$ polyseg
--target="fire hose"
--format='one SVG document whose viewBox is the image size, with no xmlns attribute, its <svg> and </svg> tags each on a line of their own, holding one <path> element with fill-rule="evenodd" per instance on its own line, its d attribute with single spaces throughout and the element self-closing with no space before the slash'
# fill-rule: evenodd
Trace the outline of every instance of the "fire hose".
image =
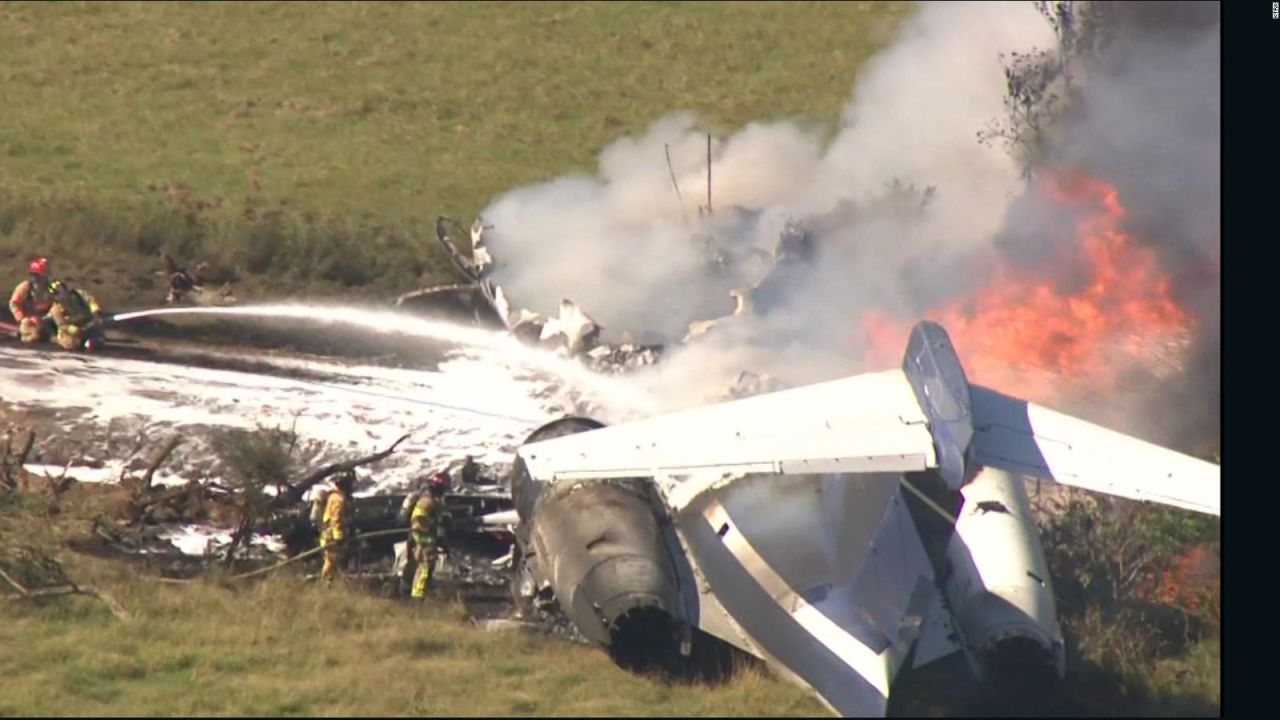
<svg viewBox="0 0 1280 720">
<path fill-rule="evenodd" d="M 325 547 L 321 545 L 270 566 L 230 577 L 227 581 L 241 580 L 269 573 L 321 552 Z M 353 536 L 352 540 L 356 542 L 374 538 L 409 533 L 409 527 L 377 531 Z M 143 576 L 147 579 L 159 582 L 182 584 L 193 583 L 195 579 L 171 578 L 148 576 Z"/>
</svg>

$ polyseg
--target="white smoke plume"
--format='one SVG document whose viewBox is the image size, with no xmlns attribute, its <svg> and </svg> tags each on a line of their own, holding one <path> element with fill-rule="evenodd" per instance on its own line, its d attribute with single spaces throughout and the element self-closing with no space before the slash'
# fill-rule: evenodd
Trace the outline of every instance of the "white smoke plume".
<svg viewBox="0 0 1280 720">
<path fill-rule="evenodd" d="M 943 303 L 970 296 L 988 282 L 993 258 L 1058 274 L 1055 283 L 1071 283 L 1070 271 L 1052 268 L 1054 243 L 1079 240 L 1063 230 L 1071 219 L 1028 192 L 1020 167 L 1003 148 L 980 144 L 976 134 L 1006 114 L 1003 55 L 1057 47 L 1053 30 L 1031 3 L 946 3 L 926 4 L 900 27 L 894 43 L 862 67 L 834 137 L 789 122 L 753 123 L 712 145 L 713 215 L 698 212 L 706 202 L 706 139 L 692 113 L 676 113 L 655 122 L 641 138 L 621 138 L 601 154 L 596 175 L 563 178 L 500 195 L 482 214 L 494 227 L 488 238 L 499 263 L 494 275 L 518 304 L 552 313 L 562 297 L 573 299 L 606 327 L 605 339 L 671 342 L 684 336 L 691 322 L 728 315 L 734 306 L 729 290 L 754 287 L 754 313 L 721 322 L 701 339 L 679 347 L 652 372 L 634 378 L 667 409 L 718 399 L 742 369 L 771 374 L 790 385 L 868 371 L 856 329 L 868 310 L 914 320 Z M 1218 24 L 1200 8 L 1191 21 L 1143 30 L 1081 81 L 1080 100 L 1054 140 L 1054 163 L 1075 166 L 1116 186 L 1129 212 L 1126 229 L 1153 245 L 1175 278 L 1218 243 Z M 1198 319 L 1199 346 L 1217 348 L 1217 287 L 1201 278 L 1177 288 Z M 814 243 L 811 262 L 781 263 L 761 285 L 784 226 L 792 219 L 803 221 Z M 1127 400 L 1122 418 L 1102 404 L 1062 408 L 1155 439 L 1165 439 L 1170 428 L 1153 428 Z M 936 190 L 921 210 L 919 194 L 891 192 L 891 183 Z M 663 148 L 668 148 L 683 203 L 672 186 Z M 706 237 L 731 262 L 716 265 Z M 1133 384 L 1140 394 L 1153 392 L 1148 378 Z M 1216 420 L 1216 388 L 1204 405 Z M 1190 364 L 1201 374 L 1202 352 Z"/>
<path fill-rule="evenodd" d="M 706 142 L 692 113 L 676 113 L 654 123 L 642 138 L 622 138 L 602 152 L 596 177 L 568 177 L 506 193 L 482 213 L 493 226 L 489 242 L 501 263 L 494 275 L 520 303 L 545 313 L 566 296 L 588 310 L 615 340 L 625 331 L 635 340 L 680 340 L 692 321 L 729 314 L 735 306 L 727 291 L 756 285 L 767 268 L 758 251 L 771 253 L 788 218 L 807 220 L 817 244 L 816 261 L 783 286 L 774 311 L 748 322 L 725 324 L 699 344 L 680 350 L 662 367 L 659 387 L 681 378 L 665 395 L 675 404 L 697 403 L 720 391 L 743 368 L 776 374 L 792 384 L 858 372 L 859 355 L 840 338 L 862 308 L 890 306 L 911 312 L 928 299 L 932 285 L 960 282 L 929 270 L 939 256 L 962 258 L 973 247 L 989 243 L 1020 184 L 1018 167 L 1006 154 L 977 144 L 975 133 L 1000 112 L 1004 88 L 999 54 L 1052 43 L 1052 31 L 1028 3 L 930 3 L 901 27 L 897 40 L 862 70 L 833 140 L 793 123 L 753 123 L 712 145 L 712 216 L 699 215 L 706 200 Z M 900 216 L 866 208 L 893 181 L 937 187 L 937 194 L 922 215 Z M 731 269 L 708 277 L 705 233 L 738 259 Z M 668 145 L 683 204 L 678 203 L 663 151 Z"/>
</svg>

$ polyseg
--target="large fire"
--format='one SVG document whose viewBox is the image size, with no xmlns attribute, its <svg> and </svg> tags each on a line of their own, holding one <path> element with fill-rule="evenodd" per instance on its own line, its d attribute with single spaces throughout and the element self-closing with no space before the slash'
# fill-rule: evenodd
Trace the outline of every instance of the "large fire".
<svg viewBox="0 0 1280 720">
<path fill-rule="evenodd" d="M 1071 252 L 1031 271 L 1016 267 L 993 252 L 990 281 L 972 297 L 960 298 L 924 314 L 949 331 L 971 380 L 1034 400 L 1048 401 L 1064 390 L 1106 391 L 1116 386 L 1126 369 L 1139 367 L 1158 375 L 1177 371 L 1192 335 L 1193 319 L 1172 297 L 1170 278 L 1162 276 L 1154 252 L 1122 229 L 1126 214 L 1115 187 L 1076 171 L 1066 170 L 1044 175 L 1033 189 L 1077 218 Z M 910 325 L 879 311 L 863 317 L 867 367 L 892 364 L 895 352 L 903 346 Z M 1075 291 L 1061 292 L 1054 281 L 1067 275 L 1087 278 Z"/>
</svg>

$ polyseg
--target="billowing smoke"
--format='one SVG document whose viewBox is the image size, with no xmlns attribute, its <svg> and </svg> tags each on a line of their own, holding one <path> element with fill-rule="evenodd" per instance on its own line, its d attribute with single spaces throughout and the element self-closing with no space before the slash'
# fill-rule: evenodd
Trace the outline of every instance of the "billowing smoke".
<svg viewBox="0 0 1280 720">
<path fill-rule="evenodd" d="M 699 213 L 705 203 L 706 141 L 693 114 L 681 113 L 658 120 L 641 139 L 623 138 L 602 152 L 597 177 L 569 177 L 507 193 L 483 212 L 493 227 L 489 243 L 502 263 L 495 275 L 517 302 L 547 313 L 565 296 L 593 314 L 617 338 L 625 330 L 636 340 L 679 340 L 693 321 L 729 314 L 735 306 L 727 291 L 760 283 L 787 219 L 807 221 L 816 255 L 755 305 L 767 304 L 767 314 L 722 329 L 667 365 L 664 374 L 684 378 L 707 391 L 690 394 L 682 387 L 671 396 L 692 404 L 720 391 L 744 366 L 797 383 L 861 370 L 850 341 L 860 309 L 890 306 L 909 312 L 938 285 L 962 282 L 935 268 L 939 255 L 961 259 L 971 247 L 987 243 L 999 227 L 1007 202 L 1020 189 L 1018 168 L 1006 154 L 979 146 L 974 134 L 1001 109 L 1003 83 L 998 53 L 1051 43 L 1052 33 L 1030 5 L 944 3 L 928 6 L 902 27 L 898 41 L 864 68 L 835 138 L 825 144 L 820 133 L 789 123 L 754 123 L 712 146 L 712 215 Z M 923 213 L 885 211 L 893 182 L 940 188 Z M 676 197 L 663 150 L 668 147 L 683 204 Z M 707 236 L 729 259 L 719 263 Z M 901 190 L 903 205 L 921 201 Z"/>
<path fill-rule="evenodd" d="M 959 306 L 1002 277 L 993 266 L 1044 276 L 1069 294 L 1071 284 L 1088 283 L 1053 248 L 1080 238 L 1067 230 L 1080 210 L 1056 205 L 1026 183 L 1019 164 L 1003 149 L 977 143 L 977 133 L 1005 112 L 1002 56 L 1057 45 L 1050 25 L 1030 3 L 950 3 L 927 4 L 900 28 L 896 42 L 864 66 L 834 137 L 791 123 L 754 123 L 712 144 L 713 213 L 706 213 L 706 140 L 694 115 L 680 112 L 659 120 L 640 138 L 622 138 L 602 152 L 597 175 L 568 177 L 506 193 L 485 209 L 498 279 L 516 304 L 551 314 L 562 297 L 572 299 L 606 327 L 605 339 L 678 342 L 694 323 L 734 312 L 731 290 L 747 290 L 751 309 L 678 348 L 650 374 L 636 377 L 667 408 L 718 399 L 742 369 L 771 375 L 790 385 L 897 365 L 905 337 L 881 336 L 888 348 L 870 348 L 865 319 L 877 315 L 909 322 L 948 306 Z M 1053 139 L 1052 161 L 1113 185 L 1125 207 L 1124 230 L 1157 250 L 1162 272 L 1174 278 L 1216 263 L 1218 204 L 1218 21 L 1202 13 L 1198 20 L 1146 29 L 1076 81 L 1082 93 Z M 1175 283 L 1175 295 L 1195 319 L 1197 349 L 1217 342 L 1217 275 L 1193 272 L 1195 282 Z M 1216 423 L 1216 362 L 1212 362 L 1213 396 L 1196 391 Z M 1085 415 L 1135 428 L 1096 408 Z M 1187 367 L 1203 365 L 1199 351 Z"/>
</svg>

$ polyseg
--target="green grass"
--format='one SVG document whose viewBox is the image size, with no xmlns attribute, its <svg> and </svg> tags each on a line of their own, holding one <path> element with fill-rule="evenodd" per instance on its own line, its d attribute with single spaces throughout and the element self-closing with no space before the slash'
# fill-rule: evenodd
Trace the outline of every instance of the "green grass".
<svg viewBox="0 0 1280 720">
<path fill-rule="evenodd" d="M 1125 617 L 1102 620 L 1099 613 L 1087 612 L 1082 616 L 1061 618 L 1068 644 L 1079 651 L 1068 659 L 1068 674 L 1060 694 L 1063 698 L 1056 707 L 1066 714 L 1087 716 L 1210 717 L 1221 715 L 1221 634 L 1216 622 L 1212 628 L 1203 629 L 1194 636 L 1160 646 L 1151 627 Z"/>
<path fill-rule="evenodd" d="M 821 706 L 805 691 L 749 670 L 720 688 L 667 685 L 619 670 L 598 650 L 515 632 L 489 633 L 465 625 L 456 606 L 418 607 L 362 595 L 355 590 L 327 589 L 281 578 L 238 592 L 203 584 L 192 587 L 155 586 L 140 582 L 116 590 L 116 597 L 136 617 L 122 623 L 92 599 L 61 600 L 42 607 L 21 605 L 8 609 L 0 631 L 0 668 L 5 678 L 0 714 L 11 715 L 394 715 L 804 715 L 825 714 Z"/>
<path fill-rule="evenodd" d="M 23 254 L 51 247 L 77 271 L 102 270 L 107 299 L 154 295 L 147 287 L 126 288 L 134 255 L 153 261 L 160 246 L 226 261 L 250 275 L 270 276 L 261 293 L 310 290 L 341 293 L 379 281 L 401 289 L 444 273 L 429 233 L 437 213 L 468 219 L 506 189 L 572 172 L 592 171 L 599 150 L 673 110 L 696 110 L 714 130 L 728 131 L 754 120 L 798 119 L 830 129 L 851 92 L 857 65 L 886 43 L 911 4 L 851 3 L 65 3 L 0 4 L 0 87 L 4 87 L 5 115 L 0 125 L 0 267 L 16 265 Z M 332 267 L 346 259 L 372 268 L 350 274 Z M 262 212 L 283 212 L 284 229 L 263 222 Z M 381 241 L 385 264 L 365 247 Z"/>
<path fill-rule="evenodd" d="M 79 596 L 33 601 L 0 601 L 0 716 L 49 715 L 362 715 L 661 715 L 826 715 L 823 707 L 809 692 L 747 667 L 727 684 L 716 686 L 675 685 L 625 672 L 594 648 L 517 631 L 487 632 L 467 624 L 461 606 L 441 600 L 421 604 L 393 601 L 340 585 L 328 589 L 283 573 L 253 585 L 226 586 L 204 581 L 189 585 L 160 584 L 140 577 L 157 571 L 73 551 L 68 543 L 90 536 L 90 521 L 109 509 L 118 489 L 77 485 L 56 505 L 41 497 L 0 492 L 0 561 L 32 587 L 37 583 L 13 565 L 18 542 L 55 557 L 74 581 L 105 590 L 131 615 L 119 621 L 101 601 Z M 0 597 L 12 590 L 0 580 Z"/>
</svg>

